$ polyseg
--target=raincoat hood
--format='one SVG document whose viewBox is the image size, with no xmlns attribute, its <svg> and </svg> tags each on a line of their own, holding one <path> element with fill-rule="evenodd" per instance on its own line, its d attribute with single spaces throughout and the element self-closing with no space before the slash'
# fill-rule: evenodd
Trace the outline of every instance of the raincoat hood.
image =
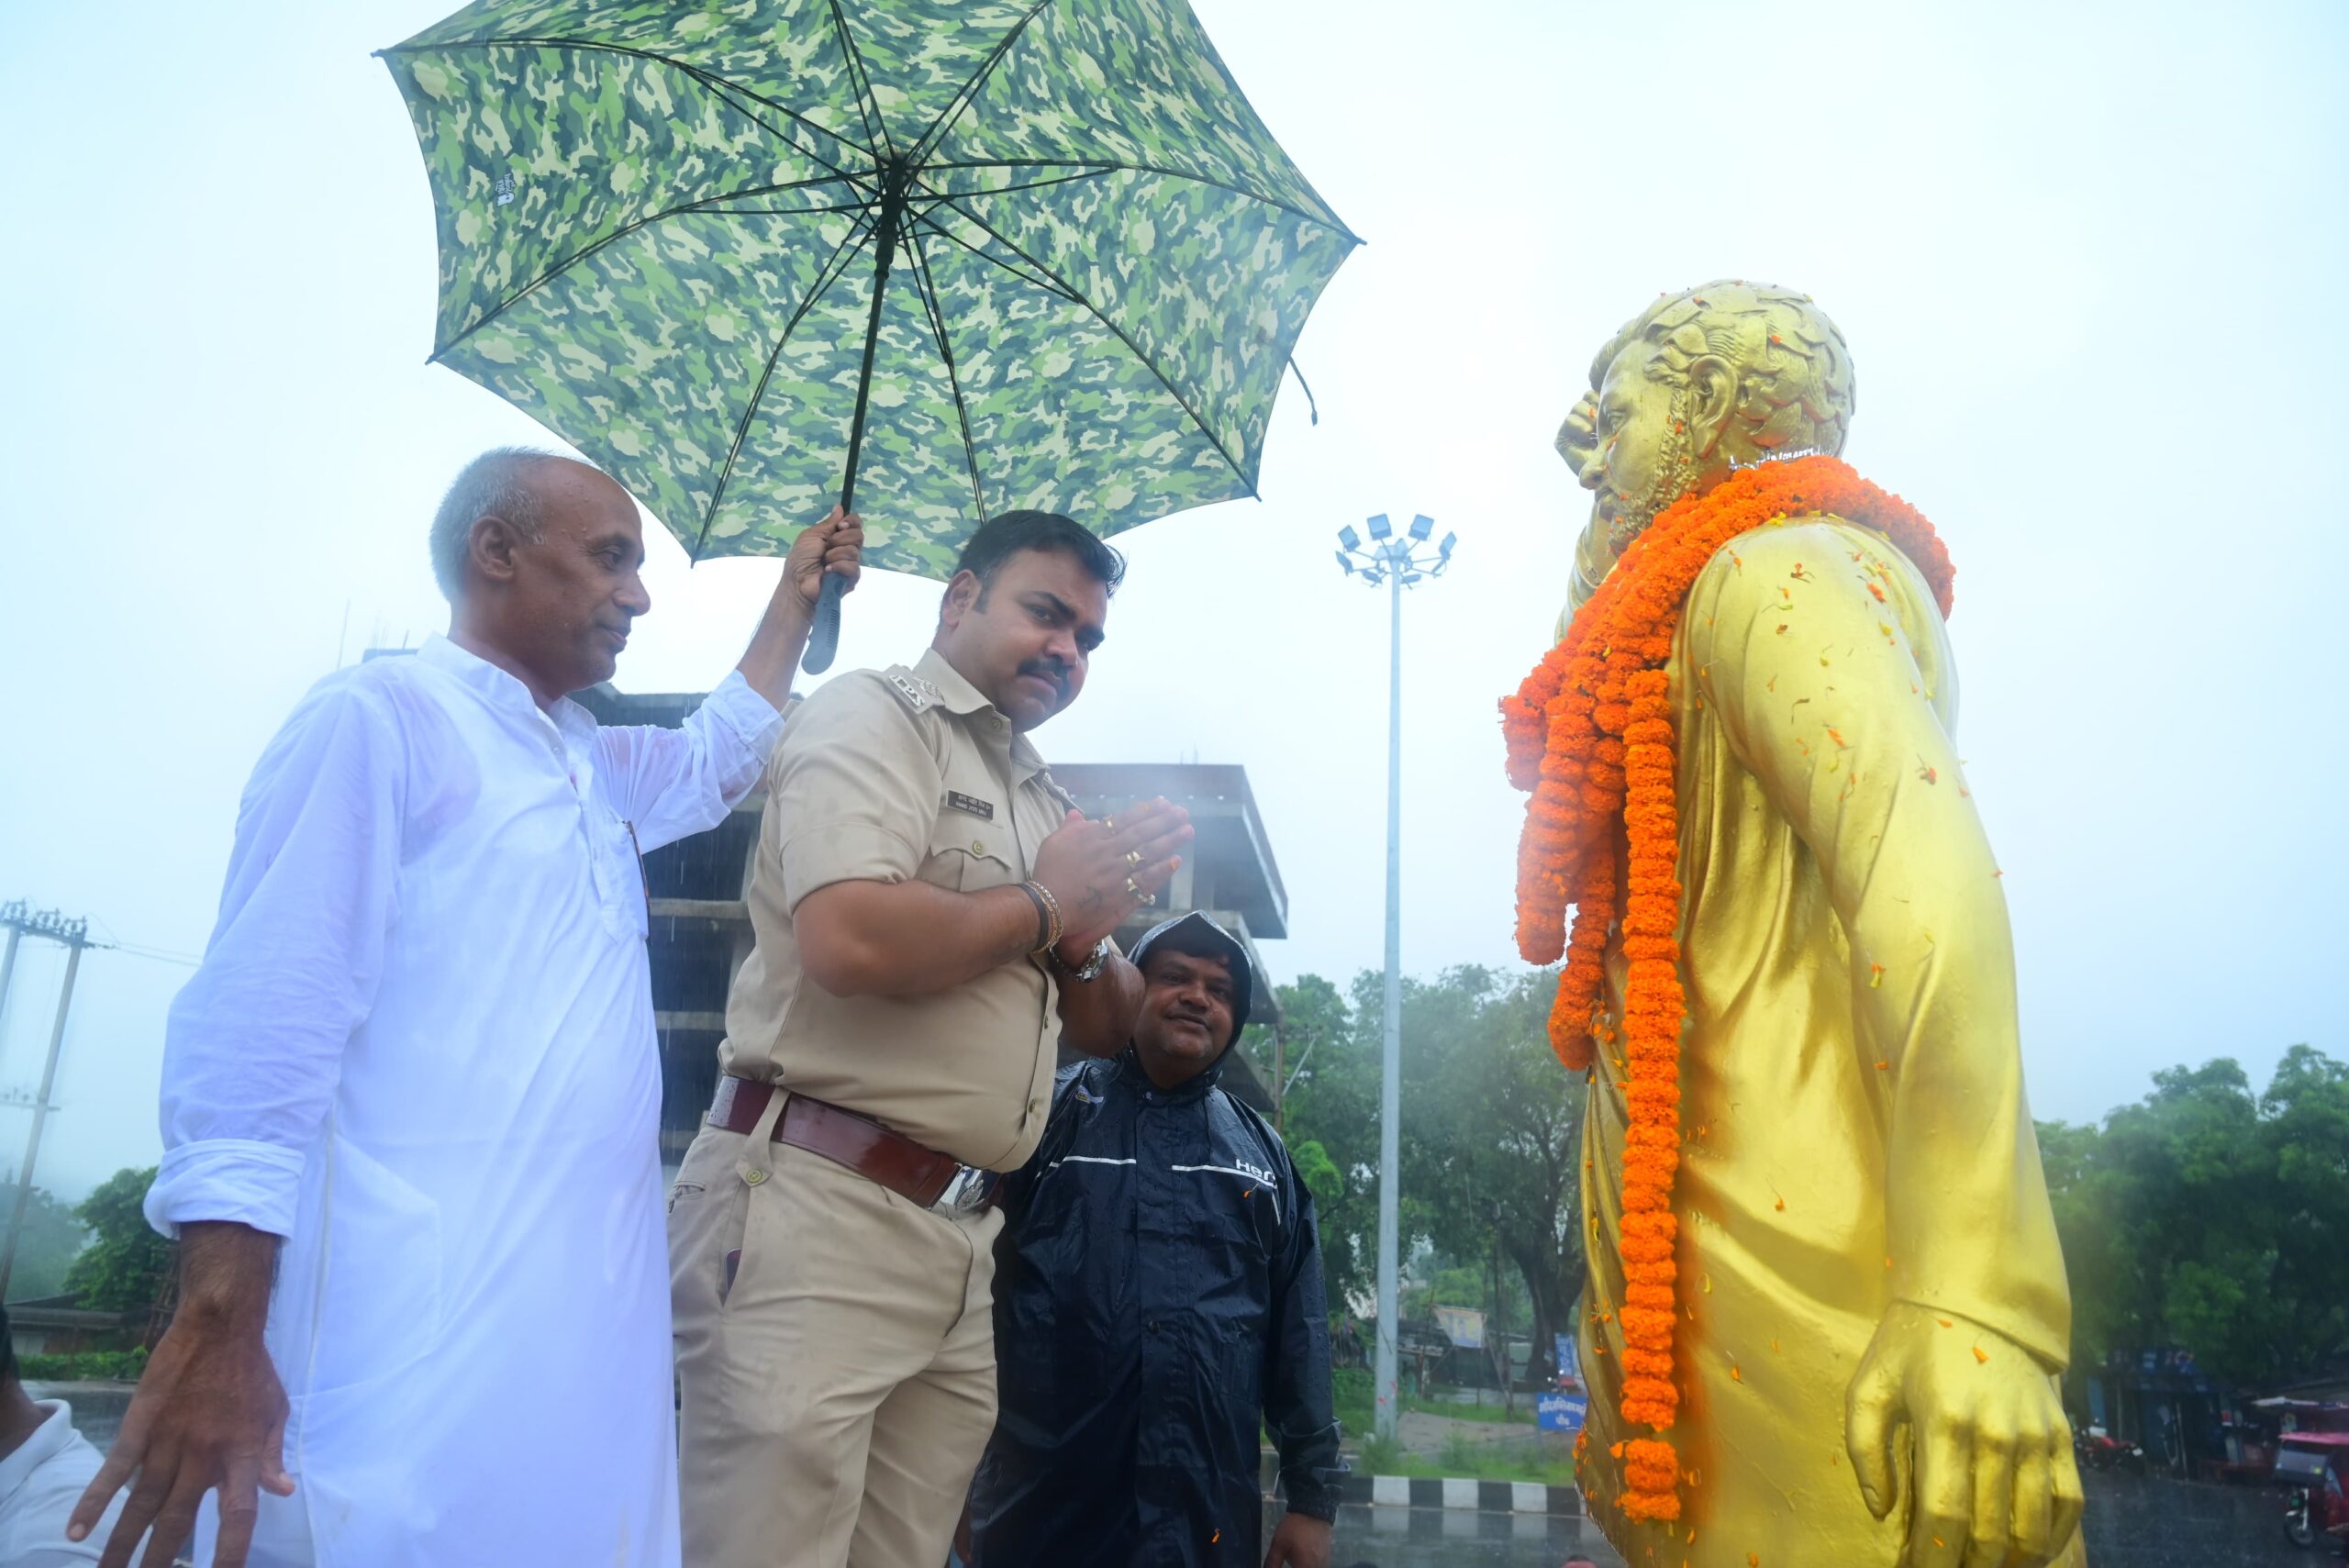
<svg viewBox="0 0 2349 1568">
<path fill-rule="evenodd" d="M 1243 1033 L 1251 1003 L 1253 974 L 1249 952 L 1242 943 L 1204 913 L 1194 911 L 1160 923 L 1143 934 L 1128 956 L 1138 970 L 1143 968 L 1152 949 L 1172 940 L 1172 951 L 1186 952 L 1212 952 L 1226 957 L 1232 984 L 1232 1039 L 1225 1043 L 1226 1053 Z"/>
</svg>

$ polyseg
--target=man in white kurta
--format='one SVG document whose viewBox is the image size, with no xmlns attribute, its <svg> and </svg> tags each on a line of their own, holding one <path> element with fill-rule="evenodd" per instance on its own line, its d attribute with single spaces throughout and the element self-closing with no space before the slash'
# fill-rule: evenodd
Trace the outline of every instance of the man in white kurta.
<svg viewBox="0 0 2349 1568">
<path fill-rule="evenodd" d="M 500 649 L 463 600 L 498 585 L 459 582 L 454 639 L 336 673 L 315 687 L 269 746 L 245 792 L 217 932 L 170 1017 L 162 1100 L 165 1153 L 146 1209 L 160 1229 L 226 1223 L 282 1240 L 266 1322 L 266 1350 L 284 1387 L 283 1496 L 270 1494 L 268 1452 L 249 1562 L 342 1568 L 674 1566 L 678 1559 L 668 1285 L 657 1141 L 660 1083 L 645 942 L 649 906 L 639 854 L 717 824 L 758 779 L 781 723 L 777 709 L 826 562 L 854 563 L 853 518 L 807 531 L 751 651 L 679 730 L 606 728 L 547 687 L 546 668 L 592 637 Z M 580 551 L 618 523 L 625 494 L 582 465 L 510 459 L 520 483 L 582 491 L 591 513 Z M 175 1416 L 194 1424 L 194 1396 L 125 1421 L 124 1442 L 145 1442 L 145 1491 L 171 1463 L 155 1434 Z M 618 588 L 578 609 L 606 629 L 649 606 L 635 578 L 639 543 Z M 556 597 L 512 637 L 542 643 Z M 561 543 L 562 522 L 550 503 L 535 549 Z M 208 1507 L 198 1541 L 207 1562 L 217 1524 Z"/>
</svg>

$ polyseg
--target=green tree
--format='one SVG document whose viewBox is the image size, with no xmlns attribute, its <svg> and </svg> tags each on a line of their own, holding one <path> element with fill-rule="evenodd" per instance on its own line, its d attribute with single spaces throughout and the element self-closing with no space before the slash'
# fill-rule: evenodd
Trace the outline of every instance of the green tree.
<svg viewBox="0 0 2349 1568">
<path fill-rule="evenodd" d="M 173 1244 L 147 1224 L 141 1210 L 145 1195 L 156 1174 L 156 1168 L 121 1170 L 94 1191 L 75 1211 L 95 1236 L 66 1274 L 66 1286 L 88 1310 L 143 1313 L 154 1304 L 172 1264 Z"/>
<path fill-rule="evenodd" d="M 1547 1041 L 1547 1016 L 1556 983 L 1554 971 L 1529 972 L 1505 978 L 1479 966 L 1464 966 L 1405 993 L 1404 1179 L 1448 1252 L 1470 1263 L 1497 1251 L 1519 1275 L 1531 1319 L 1508 1312 L 1513 1291 L 1486 1289 L 1487 1312 L 1498 1311 L 1495 1329 L 1531 1334 L 1537 1365 L 1556 1332 L 1572 1327 L 1586 1269 L 1579 1229 L 1582 1123 L 1586 1089 L 1584 1077 L 1563 1069 Z"/>
<path fill-rule="evenodd" d="M 1583 1080 L 1560 1067 L 1546 1042 L 1546 1017 L 1555 973 L 1532 973 L 1507 981 L 1471 966 L 1403 987 L 1400 1243 L 1408 1256 L 1423 1240 L 1440 1244 L 1442 1268 L 1460 1270 L 1457 1279 L 1431 1278 L 1408 1305 L 1408 1317 L 1430 1301 L 1484 1307 L 1513 1332 L 1531 1332 L 1538 1347 L 1572 1323 L 1585 1268 L 1577 1228 Z M 1285 1053 L 1297 1076 L 1285 1108 L 1288 1140 L 1319 1144 L 1341 1184 L 1333 1195 L 1308 1173 L 1319 1206 L 1331 1301 L 1367 1304 L 1375 1289 L 1380 1066 L 1384 1009 L 1382 976 L 1364 971 L 1345 995 L 1319 975 L 1281 989 Z M 1493 1288 L 1489 1263 L 1496 1246 L 1523 1286 Z M 1256 1061 L 1271 1055 L 1259 1041 Z"/>
<path fill-rule="evenodd" d="M 1281 1054 L 1293 1080 L 1284 1103 L 1284 1135 L 1316 1200 L 1329 1300 L 1332 1311 L 1365 1310 L 1375 1292 L 1376 1247 L 1379 1065 L 1375 1038 L 1365 1040 L 1353 1010 L 1333 984 L 1319 975 L 1308 974 L 1279 989 Z M 1274 1059 L 1270 1026 L 1251 1028 L 1246 1044 L 1255 1062 L 1268 1065 Z M 1318 1149 L 1317 1162 L 1306 1163 L 1303 1150 Z"/>
<path fill-rule="evenodd" d="M 2264 1094 L 2255 1094 L 2239 1063 L 2228 1059 L 2158 1072 L 2151 1095 L 2108 1116 L 2100 1127 L 2040 1124 L 2042 1154 L 2075 1298 L 2074 1361 L 2081 1366 L 2101 1365 L 2110 1350 L 2182 1345 L 2216 1375 L 2255 1386 L 2317 1371 L 2349 1351 L 2349 1068 L 2306 1046 L 2288 1051 Z"/>
<path fill-rule="evenodd" d="M 68 1268 L 87 1240 L 87 1232 L 70 1207 L 61 1203 L 44 1189 L 36 1185 L 31 1191 L 8 1284 L 9 1298 L 19 1301 L 55 1296 L 64 1291 Z M 17 1189 L 14 1181 L 0 1185 L 0 1227 L 14 1212 Z"/>
</svg>

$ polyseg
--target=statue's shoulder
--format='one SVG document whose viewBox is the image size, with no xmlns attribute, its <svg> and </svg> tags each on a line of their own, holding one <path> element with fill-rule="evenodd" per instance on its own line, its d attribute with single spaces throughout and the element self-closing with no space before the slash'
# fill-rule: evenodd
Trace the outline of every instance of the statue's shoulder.
<svg viewBox="0 0 2349 1568">
<path fill-rule="evenodd" d="M 1780 585 L 1822 577 L 1839 578 L 1859 585 L 1894 574 L 1915 575 L 1915 568 L 1883 532 L 1834 515 L 1777 520 L 1741 534 L 1723 544 L 1708 562 L 1700 577 L 1722 580 L 1720 585 L 1776 597 Z"/>
<path fill-rule="evenodd" d="M 1837 567 L 1851 569 L 1864 532 L 1837 518 L 1813 517 L 1769 523 L 1729 539 L 1714 552 L 1698 576 L 1693 596 L 1730 606 L 1785 601 L 1803 585 L 1838 575 Z M 1869 536 L 1881 548 L 1888 549 L 1879 536 Z"/>
<path fill-rule="evenodd" d="M 1796 567 L 1824 562 L 1831 550 L 1845 559 L 1855 546 L 1854 538 L 1866 532 L 1839 517 L 1815 516 L 1794 519 L 1781 519 L 1747 531 L 1724 543 L 1707 564 L 1706 572 L 1723 570 L 1739 574 L 1757 567 L 1791 573 Z"/>
</svg>

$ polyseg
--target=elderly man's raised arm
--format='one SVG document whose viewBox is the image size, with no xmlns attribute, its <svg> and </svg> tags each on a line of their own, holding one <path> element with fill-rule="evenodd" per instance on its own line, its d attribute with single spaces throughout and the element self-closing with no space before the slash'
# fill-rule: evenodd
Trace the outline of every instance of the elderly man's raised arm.
<svg viewBox="0 0 2349 1568">
<path fill-rule="evenodd" d="M 741 661 L 678 730 L 656 727 L 610 727 L 597 732 L 598 761 L 611 801 L 635 831 L 638 850 L 645 851 L 716 826 L 758 782 L 775 743 L 795 667 L 807 640 L 822 579 L 829 573 L 854 582 L 860 570 L 862 529 L 856 517 L 841 516 L 837 507 L 823 522 L 806 529 L 793 546 L 766 610 Z"/>
<path fill-rule="evenodd" d="M 286 1406 L 262 1342 L 277 1240 L 294 1231 L 298 1180 L 336 1093 L 345 1043 L 372 1006 L 396 899 L 406 766 L 404 740 L 390 706 L 351 677 L 339 677 L 304 702 L 264 753 L 244 796 L 217 925 L 202 963 L 170 1011 L 161 1099 L 164 1156 L 145 1204 L 149 1221 L 183 1240 L 181 1307 L 142 1379 L 108 1460 L 74 1514 L 74 1529 L 84 1534 L 133 1471 L 143 1472 L 102 1562 L 120 1565 L 151 1523 L 159 1544 L 186 1540 L 203 1492 L 219 1488 L 223 1525 L 217 1562 L 237 1568 L 252 1527 L 256 1485 L 290 1492 L 279 1451 Z"/>
</svg>

